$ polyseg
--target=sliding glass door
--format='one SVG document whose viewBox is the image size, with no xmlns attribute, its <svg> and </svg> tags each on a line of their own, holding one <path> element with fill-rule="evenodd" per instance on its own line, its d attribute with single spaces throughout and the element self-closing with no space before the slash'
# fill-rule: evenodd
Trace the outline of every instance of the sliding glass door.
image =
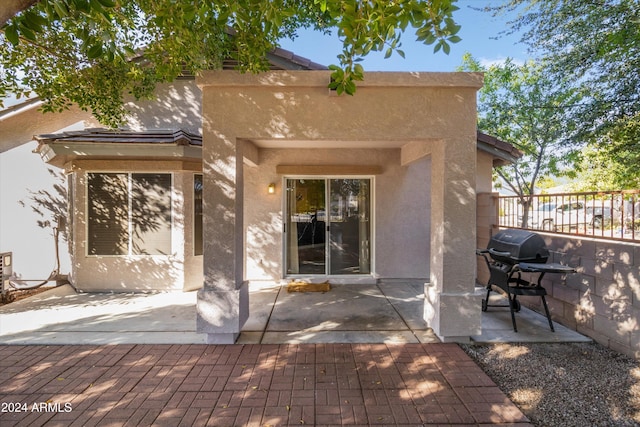
<svg viewBox="0 0 640 427">
<path fill-rule="evenodd" d="M 286 273 L 292 275 L 334 275 L 367 274 L 371 272 L 370 236 L 371 232 L 370 214 L 371 210 L 371 180 L 359 178 L 338 178 L 324 179 L 315 178 L 311 179 L 286 179 L 286 216 L 285 231 Z"/>
<path fill-rule="evenodd" d="M 330 179 L 329 183 L 330 193 L 329 239 L 330 255 L 330 274 L 334 275 L 343 274 L 365 274 L 370 273 L 370 250 L 369 246 L 370 226 L 370 179 Z"/>
<path fill-rule="evenodd" d="M 287 179 L 286 186 L 286 194 L 287 222 L 285 226 L 287 253 L 286 260 L 287 266 L 286 270 L 287 274 L 325 274 L 326 266 L 326 216 L 325 212 L 326 194 L 326 185 L 324 180 L 314 179 Z"/>
</svg>

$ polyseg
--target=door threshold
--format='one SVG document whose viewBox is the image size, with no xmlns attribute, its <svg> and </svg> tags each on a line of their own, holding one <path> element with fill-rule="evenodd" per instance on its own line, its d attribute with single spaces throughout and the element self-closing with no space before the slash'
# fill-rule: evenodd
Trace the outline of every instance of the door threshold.
<svg viewBox="0 0 640 427">
<path fill-rule="evenodd" d="M 341 285 L 356 284 L 366 284 L 370 285 L 377 284 L 378 280 L 374 276 L 370 275 L 338 276 L 322 275 L 297 275 L 293 276 L 286 276 L 285 281 L 304 281 L 310 283 L 322 283 L 327 281 L 331 284 Z"/>
</svg>

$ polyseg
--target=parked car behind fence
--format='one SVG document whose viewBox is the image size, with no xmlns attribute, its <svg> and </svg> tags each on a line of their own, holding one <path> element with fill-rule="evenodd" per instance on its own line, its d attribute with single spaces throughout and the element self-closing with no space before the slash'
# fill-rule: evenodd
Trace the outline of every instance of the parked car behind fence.
<svg viewBox="0 0 640 427">
<path fill-rule="evenodd" d="M 587 235 L 612 239 L 635 240 L 640 240 L 640 190 L 628 190 L 611 192 L 592 192 L 538 195 L 533 196 L 531 206 L 527 213 L 526 226 L 524 220 L 525 213 L 519 197 L 515 196 L 499 196 L 499 204 L 500 226 L 514 228 L 521 228 L 568 234 Z"/>
</svg>

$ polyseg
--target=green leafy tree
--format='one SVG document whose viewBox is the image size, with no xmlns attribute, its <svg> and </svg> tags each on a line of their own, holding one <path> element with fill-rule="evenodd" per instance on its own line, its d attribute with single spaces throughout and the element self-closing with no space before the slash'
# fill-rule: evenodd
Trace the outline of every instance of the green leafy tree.
<svg viewBox="0 0 640 427">
<path fill-rule="evenodd" d="M 640 133 L 640 114 L 626 121 L 624 126 L 620 125 L 613 128 L 602 138 L 601 143 L 594 146 L 586 147 L 582 154 L 578 184 L 575 190 L 582 191 L 599 191 L 628 190 L 640 188 L 640 173 L 637 168 L 640 163 L 640 145 L 638 137 Z"/>
<path fill-rule="evenodd" d="M 479 94 L 479 129 L 512 144 L 522 151 L 523 155 L 516 163 L 497 168 L 496 173 L 502 183 L 517 195 L 525 212 L 531 207 L 536 188 L 541 179 L 547 176 L 556 176 L 566 173 L 566 169 L 575 159 L 574 147 L 570 144 L 575 129 L 567 118 L 571 113 L 571 105 L 579 105 L 582 95 L 579 91 L 572 88 L 568 79 L 556 79 L 546 73 L 544 65 L 530 61 L 520 66 L 509 59 L 502 63 L 484 67 L 468 53 L 464 58 L 461 70 L 485 72 L 485 83 Z M 527 215 L 523 215 L 523 227 L 527 226 Z"/>
<path fill-rule="evenodd" d="M 636 0 L 509 0 L 489 10 L 495 13 L 518 11 L 518 16 L 511 24 L 511 31 L 522 32 L 522 42 L 528 44 L 532 52 L 545 61 L 550 78 L 563 79 L 569 76 L 573 81 L 573 85 L 588 94 L 579 106 L 572 108 L 568 119 L 577 125 L 574 140 L 588 142 L 592 147 L 585 169 L 594 173 L 592 160 L 609 170 L 599 171 L 609 176 L 606 185 L 614 184 L 626 187 L 626 183 L 639 183 L 640 175 L 637 168 L 640 149 L 640 128 L 638 124 L 640 112 L 640 2 Z"/>
<path fill-rule="evenodd" d="M 59 111 L 74 104 L 91 111 L 104 125 L 117 126 L 124 118 L 123 96 L 129 93 L 137 98 L 150 97 L 157 83 L 171 81 L 184 72 L 195 74 L 203 70 L 220 68 L 224 59 L 233 58 L 242 72 L 259 72 L 267 69 L 266 55 L 284 37 L 295 37 L 297 30 L 310 27 L 320 31 L 336 30 L 343 44 L 343 51 L 337 56 L 339 64 L 332 67 L 331 87 L 340 93 L 354 94 L 356 81 L 363 79 L 363 68 L 358 62 L 371 51 L 385 51 L 387 56 L 397 53 L 402 56 L 401 36 L 408 27 L 415 28 L 416 40 L 448 53 L 451 43 L 457 42 L 459 27 L 453 19 L 454 0 L 221 0 L 215 1 L 185 0 L 10 0 L 0 5 L 0 99 L 12 94 L 19 96 L 35 93 L 43 99 L 45 111 Z"/>
</svg>

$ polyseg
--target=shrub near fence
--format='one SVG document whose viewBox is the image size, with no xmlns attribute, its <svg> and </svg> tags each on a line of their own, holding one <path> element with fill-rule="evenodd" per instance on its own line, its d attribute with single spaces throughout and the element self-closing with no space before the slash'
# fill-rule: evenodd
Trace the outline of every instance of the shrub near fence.
<svg viewBox="0 0 640 427">
<path fill-rule="evenodd" d="M 526 213 L 518 196 L 499 196 L 499 226 L 509 228 L 522 228 L 530 230 L 540 230 L 555 233 L 594 237 L 613 240 L 640 241 L 640 190 L 623 190 L 625 191 L 591 192 L 534 195 L 530 207 Z"/>
</svg>

